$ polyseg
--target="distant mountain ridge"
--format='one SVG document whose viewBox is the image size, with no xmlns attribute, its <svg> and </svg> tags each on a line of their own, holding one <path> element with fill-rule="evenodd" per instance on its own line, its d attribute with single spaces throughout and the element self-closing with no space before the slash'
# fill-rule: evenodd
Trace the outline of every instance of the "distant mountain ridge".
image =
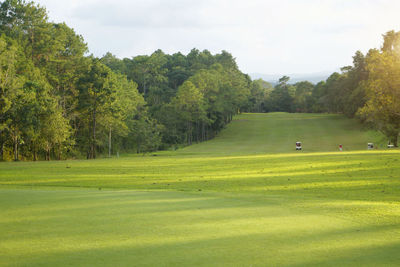
<svg viewBox="0 0 400 267">
<path fill-rule="evenodd" d="M 308 81 L 314 84 L 316 84 L 321 81 L 325 81 L 331 74 L 335 72 L 336 71 L 329 71 L 331 72 L 325 71 L 327 72 L 310 73 L 298 74 L 300 73 L 294 74 L 269 74 L 253 73 L 249 74 L 252 79 L 254 80 L 258 79 L 262 79 L 274 85 L 278 83 L 279 79 L 284 76 L 286 76 L 290 77 L 289 83 L 293 84 L 302 81 Z"/>
</svg>

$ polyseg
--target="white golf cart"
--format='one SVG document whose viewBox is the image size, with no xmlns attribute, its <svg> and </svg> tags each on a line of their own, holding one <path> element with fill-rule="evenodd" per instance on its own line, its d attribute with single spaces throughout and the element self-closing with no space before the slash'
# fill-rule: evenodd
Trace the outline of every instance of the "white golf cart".
<svg viewBox="0 0 400 267">
<path fill-rule="evenodd" d="M 301 142 L 296 142 L 296 150 L 302 150 L 302 146 Z"/>
<path fill-rule="evenodd" d="M 394 145 L 390 143 L 392 142 L 389 141 L 387 147 L 388 148 L 394 148 Z"/>
</svg>

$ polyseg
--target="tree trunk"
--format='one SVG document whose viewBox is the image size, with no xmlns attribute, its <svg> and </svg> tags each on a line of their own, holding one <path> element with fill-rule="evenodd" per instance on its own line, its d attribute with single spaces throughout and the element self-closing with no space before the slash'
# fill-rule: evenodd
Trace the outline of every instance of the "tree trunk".
<svg viewBox="0 0 400 267">
<path fill-rule="evenodd" d="M 196 123 L 196 142 L 197 144 L 200 140 L 200 125 L 197 121 Z"/>
<path fill-rule="evenodd" d="M 14 137 L 14 161 L 18 161 L 18 137 Z"/>
<path fill-rule="evenodd" d="M 108 140 L 109 144 L 108 149 L 109 147 L 108 151 L 109 149 L 108 153 L 108 157 L 111 158 L 111 144 L 112 132 L 111 125 L 109 128 L 109 135 Z"/>
<path fill-rule="evenodd" d="M 188 145 L 191 145 L 192 143 L 192 125 L 190 121 L 188 121 L 187 124 L 187 141 Z"/>
<path fill-rule="evenodd" d="M 202 141 L 204 142 L 206 139 L 205 126 L 204 122 L 202 122 L 201 131 L 202 131 L 201 136 Z"/>
<path fill-rule="evenodd" d="M 33 157 L 33 161 L 37 161 L 36 149 L 35 144 L 36 143 L 32 142 L 32 149 Z"/>
<path fill-rule="evenodd" d="M 0 143 L 1 141 L 0 148 L 0 161 L 3 161 L 4 159 L 3 154 L 4 156 L 4 142 L 2 136 L 2 134 L 0 134 Z"/>
<path fill-rule="evenodd" d="M 393 135 L 392 142 L 394 146 L 394 147 L 398 147 L 398 135 L 395 135 L 394 137 Z"/>
<path fill-rule="evenodd" d="M 93 112 L 93 121 L 92 136 L 91 153 L 91 158 L 94 159 L 96 158 L 96 114 L 97 109 L 96 104 L 97 104 L 96 95 L 95 96 L 95 100 Z"/>
</svg>

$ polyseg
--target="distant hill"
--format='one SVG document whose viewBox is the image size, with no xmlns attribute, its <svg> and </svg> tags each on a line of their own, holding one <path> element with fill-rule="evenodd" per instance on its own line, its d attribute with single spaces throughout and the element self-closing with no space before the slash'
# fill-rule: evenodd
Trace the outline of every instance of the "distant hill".
<svg viewBox="0 0 400 267">
<path fill-rule="evenodd" d="M 253 80 L 258 79 L 262 79 L 269 82 L 273 85 L 277 85 L 279 78 L 280 78 L 286 75 L 290 77 L 290 79 L 289 83 L 293 84 L 302 81 L 308 81 L 315 84 L 321 81 L 325 81 L 334 71 L 333 71 L 328 72 L 311 73 L 303 74 L 269 74 L 253 73 L 249 74 Z"/>
</svg>

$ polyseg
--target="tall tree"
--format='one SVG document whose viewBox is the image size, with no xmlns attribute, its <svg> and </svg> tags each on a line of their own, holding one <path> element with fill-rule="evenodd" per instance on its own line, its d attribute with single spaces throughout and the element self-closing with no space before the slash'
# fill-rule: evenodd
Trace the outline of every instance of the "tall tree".
<svg viewBox="0 0 400 267">
<path fill-rule="evenodd" d="M 375 49 L 369 51 L 366 60 L 369 73 L 368 81 L 365 83 L 367 92 L 368 100 L 365 106 L 359 111 L 359 115 L 366 121 L 372 123 L 378 129 L 385 134 L 394 145 L 397 146 L 398 138 L 400 131 L 400 32 L 390 31 L 384 35 L 384 43 L 382 49 L 379 51 Z"/>
<path fill-rule="evenodd" d="M 294 111 L 299 112 L 309 112 L 311 111 L 312 99 L 311 99 L 314 86 L 313 84 L 307 81 L 303 81 L 295 84 L 294 85 L 295 89 L 295 93 L 293 101 L 293 107 Z"/>
<path fill-rule="evenodd" d="M 10 115 L 10 110 L 18 97 L 21 93 L 22 83 L 23 85 L 23 79 L 17 76 L 18 68 L 17 63 L 18 57 L 18 45 L 4 36 L 0 36 L 0 160 L 3 160 L 4 148 L 5 143 L 7 139 L 6 135 L 6 131 L 11 129 L 9 128 L 12 118 Z"/>
<path fill-rule="evenodd" d="M 98 59 L 92 58 L 89 63 L 87 71 L 84 74 L 79 81 L 79 110 L 83 120 L 82 121 L 83 126 L 81 130 L 85 130 L 80 134 L 86 135 L 86 143 L 88 146 L 87 157 L 92 159 L 96 158 L 97 145 L 98 141 L 97 139 L 98 117 L 111 110 L 105 108 L 112 100 L 113 88 L 110 83 L 111 70 L 100 62 Z"/>
<path fill-rule="evenodd" d="M 172 102 L 186 128 L 187 136 L 187 144 L 191 145 L 193 138 L 193 125 L 195 122 L 199 122 L 206 119 L 206 114 L 205 110 L 203 94 L 198 90 L 192 82 L 186 81 L 179 87 L 177 95 Z"/>
<path fill-rule="evenodd" d="M 290 77 L 286 76 L 284 76 L 279 79 L 279 83 L 275 86 L 274 90 L 272 91 L 268 100 L 268 109 L 272 111 L 281 111 L 292 112 L 292 104 L 295 91 L 295 87 L 287 83 L 290 79 Z"/>
</svg>

